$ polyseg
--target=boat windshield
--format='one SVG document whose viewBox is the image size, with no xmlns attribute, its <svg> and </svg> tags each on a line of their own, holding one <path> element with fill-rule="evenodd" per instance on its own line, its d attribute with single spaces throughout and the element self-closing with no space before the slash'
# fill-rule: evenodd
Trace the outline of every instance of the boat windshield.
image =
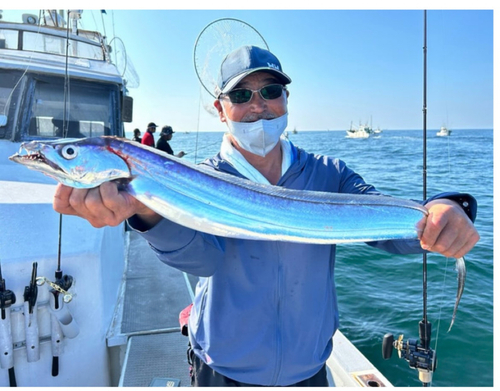
<svg viewBox="0 0 500 391">
<path fill-rule="evenodd" d="M 83 81 L 69 79 L 65 95 L 64 80 L 63 76 L 57 76 L 34 74 L 23 74 L 19 71 L 7 71 L 0 73 L 0 115 L 3 119 L 0 123 L 0 139 L 11 139 L 17 141 L 41 138 L 80 137 L 91 137 L 105 135 L 116 135 L 121 136 L 118 121 L 120 92 L 117 85 Z"/>
</svg>

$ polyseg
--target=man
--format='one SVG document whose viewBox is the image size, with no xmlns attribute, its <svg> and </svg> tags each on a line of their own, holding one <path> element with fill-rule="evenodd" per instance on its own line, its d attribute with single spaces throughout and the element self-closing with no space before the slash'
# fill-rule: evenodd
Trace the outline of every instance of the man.
<svg viewBox="0 0 500 391">
<path fill-rule="evenodd" d="M 335 246 L 246 240 L 213 236 L 178 225 L 158 215 L 127 194 L 119 191 L 114 183 L 105 183 L 98 188 L 89 190 L 70 189 L 59 184 L 55 197 L 54 207 L 58 212 L 78 215 L 89 220 L 93 226 L 116 225 L 127 218 L 131 226 L 147 239 L 160 260 L 174 267 L 200 277 L 189 321 L 190 358 L 193 362 L 192 386 L 246 386 L 250 385 L 279 386 L 327 386 L 325 363 L 331 352 L 331 339 L 338 326 L 338 315 L 334 279 Z M 222 63 L 215 104 L 221 120 L 227 124 L 229 131 L 223 138 L 220 154 L 202 163 L 207 167 L 256 181 L 296 189 L 349 193 L 380 194 L 373 186 L 367 184 L 340 160 L 312 154 L 298 148 L 280 136 L 286 128 L 288 91 L 286 86 L 292 81 L 282 70 L 279 60 L 271 52 L 253 46 L 240 48 L 228 55 Z M 460 257 L 469 252 L 480 237 L 472 224 L 476 211 L 476 200 L 467 194 L 445 193 L 424 201 L 430 216 L 422 221 L 423 231 L 420 240 L 387 241 L 369 244 L 396 253 L 419 253 L 424 249 L 441 253 L 447 257 Z"/>
<path fill-rule="evenodd" d="M 150 122 L 147 127 L 147 129 L 145 133 L 142 138 L 141 143 L 152 147 L 155 145 L 153 133 L 155 133 L 157 125 L 154 122 Z"/>
<path fill-rule="evenodd" d="M 174 132 L 171 126 L 165 125 L 167 126 L 163 126 L 162 131 L 161 131 L 159 140 L 157 141 L 156 148 L 160 150 L 164 151 L 171 155 L 174 155 L 174 153 L 169 143 L 168 143 L 172 138 Z M 180 157 L 182 157 L 186 154 L 182 151 L 175 155 L 175 156 Z"/>
</svg>

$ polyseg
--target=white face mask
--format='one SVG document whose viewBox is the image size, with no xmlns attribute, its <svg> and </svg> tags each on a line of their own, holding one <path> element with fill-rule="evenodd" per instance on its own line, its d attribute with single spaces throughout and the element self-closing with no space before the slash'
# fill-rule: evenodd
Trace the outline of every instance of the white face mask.
<svg viewBox="0 0 500 391">
<path fill-rule="evenodd" d="M 269 120 L 263 119 L 253 122 L 238 122 L 232 121 L 226 118 L 230 132 L 242 148 L 251 153 L 264 157 L 275 147 L 279 140 L 281 135 L 287 127 L 287 112 L 283 116 Z"/>
<path fill-rule="evenodd" d="M 230 132 L 236 140 L 240 147 L 251 153 L 264 157 L 275 147 L 279 140 L 281 135 L 287 127 L 287 119 L 288 115 L 286 112 L 283 116 L 269 120 L 263 119 L 252 122 L 238 122 L 232 121 L 226 117 L 226 121 Z"/>
</svg>

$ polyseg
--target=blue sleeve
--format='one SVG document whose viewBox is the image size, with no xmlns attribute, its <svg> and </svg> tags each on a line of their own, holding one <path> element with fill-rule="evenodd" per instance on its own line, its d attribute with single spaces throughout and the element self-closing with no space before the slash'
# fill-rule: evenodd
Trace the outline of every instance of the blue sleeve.
<svg viewBox="0 0 500 391">
<path fill-rule="evenodd" d="M 382 195 L 373 185 L 367 184 L 361 176 L 357 173 L 348 167 L 342 160 L 336 161 L 337 169 L 340 175 L 339 180 L 339 187 L 337 191 L 341 193 L 369 194 L 372 195 Z"/>
<path fill-rule="evenodd" d="M 130 227 L 148 241 L 150 246 L 160 260 L 168 265 L 193 275 L 207 277 L 213 274 L 217 268 L 220 260 L 224 251 L 224 244 L 218 237 L 197 231 L 191 229 L 172 222 L 166 219 L 162 219 L 157 225 L 148 230 L 144 230 L 138 219 L 133 216 L 127 222 Z"/>
<path fill-rule="evenodd" d="M 424 205 L 429 202 L 433 200 L 440 199 L 449 199 L 454 201 L 458 203 L 462 208 L 467 215 L 474 223 L 476 218 L 477 212 L 477 202 L 475 198 L 469 194 L 465 193 L 451 192 L 443 192 L 445 193 L 440 193 L 428 199 L 423 203 Z"/>
</svg>

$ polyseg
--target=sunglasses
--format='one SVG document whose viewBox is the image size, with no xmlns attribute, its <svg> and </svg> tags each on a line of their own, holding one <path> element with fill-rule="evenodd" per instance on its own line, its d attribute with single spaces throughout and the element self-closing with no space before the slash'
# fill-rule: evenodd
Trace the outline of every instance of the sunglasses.
<svg viewBox="0 0 500 391">
<path fill-rule="evenodd" d="M 244 88 L 238 88 L 231 91 L 222 95 L 228 96 L 231 103 L 240 104 L 249 102 L 252 98 L 255 92 L 259 92 L 260 96 L 265 100 L 273 100 L 281 97 L 283 90 L 287 88 L 280 84 L 271 84 L 261 88 L 257 90 L 253 90 Z"/>
</svg>

